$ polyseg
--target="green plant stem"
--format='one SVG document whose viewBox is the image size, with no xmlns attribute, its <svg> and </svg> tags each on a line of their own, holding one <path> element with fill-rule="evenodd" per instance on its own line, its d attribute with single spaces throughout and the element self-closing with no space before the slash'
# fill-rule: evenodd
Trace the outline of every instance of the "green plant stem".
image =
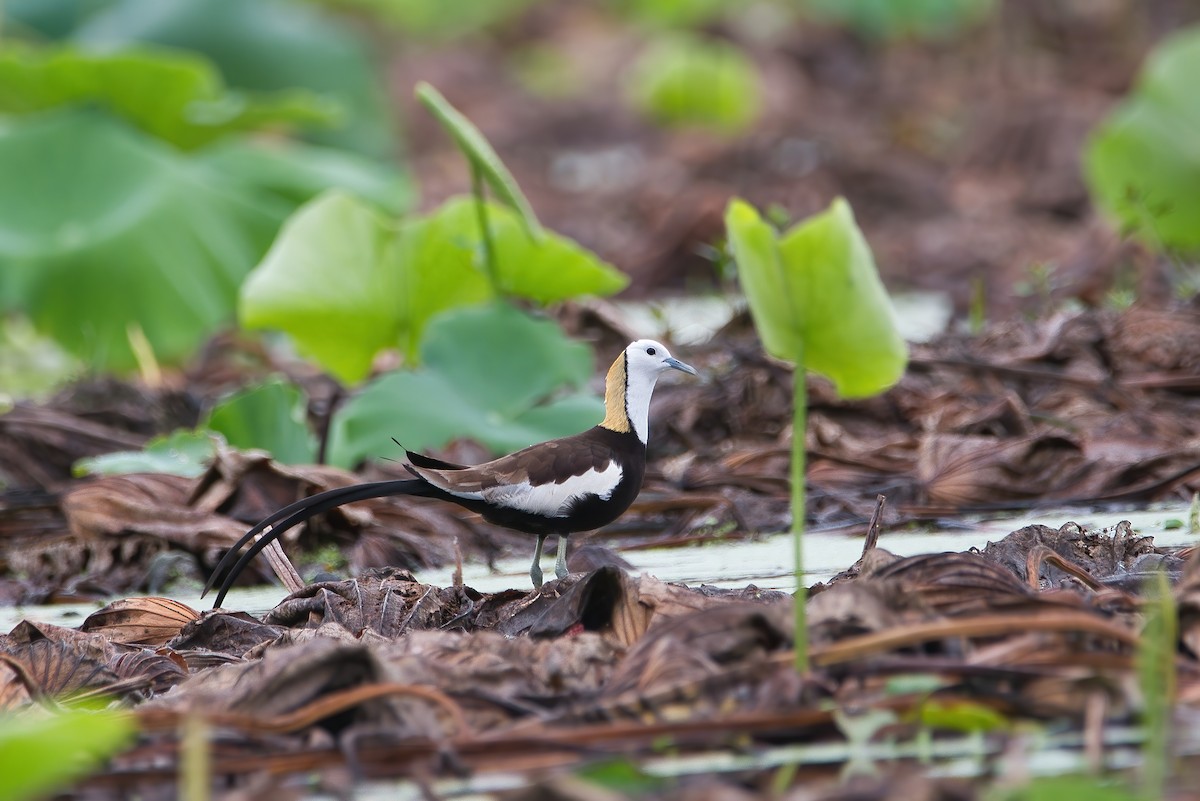
<svg viewBox="0 0 1200 801">
<path fill-rule="evenodd" d="M 806 514 L 806 432 L 807 400 L 806 371 L 802 359 L 795 364 L 793 411 L 793 433 L 791 463 L 791 493 L 792 527 L 794 551 L 794 574 L 796 586 L 794 597 L 794 618 L 795 668 L 801 674 L 808 671 L 807 629 L 805 612 L 806 592 L 804 581 L 803 536 Z"/>
<path fill-rule="evenodd" d="M 1172 712 L 1175 700 L 1176 682 L 1175 662 L 1178 637 L 1177 611 L 1165 571 L 1159 571 L 1143 597 L 1150 599 L 1137 653 L 1138 672 L 1144 703 L 1142 724 L 1145 731 L 1141 788 L 1141 797 L 1149 801 L 1164 798 L 1168 778 L 1173 774 L 1172 735 Z"/>
<path fill-rule="evenodd" d="M 212 771 L 211 766 L 211 731 L 207 722 L 198 715 L 188 715 L 183 722 L 181 737 L 179 763 L 179 798 L 185 801 L 209 801 L 211 794 Z"/>
<path fill-rule="evenodd" d="M 486 270 L 493 289 L 496 293 L 500 294 L 497 284 L 498 266 L 496 262 L 495 247 L 488 219 L 487 205 L 484 190 L 484 180 L 482 171 L 478 163 L 472 162 L 471 168 L 472 184 L 472 191 L 483 247 Z"/>
</svg>

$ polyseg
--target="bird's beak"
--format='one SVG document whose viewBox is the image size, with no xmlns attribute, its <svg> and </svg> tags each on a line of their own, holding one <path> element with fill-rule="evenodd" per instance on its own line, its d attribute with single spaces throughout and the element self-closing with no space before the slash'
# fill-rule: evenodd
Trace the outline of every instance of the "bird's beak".
<svg viewBox="0 0 1200 801">
<path fill-rule="evenodd" d="M 690 374 L 696 376 L 697 372 L 693 367 L 672 357 L 667 359 L 663 362 L 670 367 Z"/>
</svg>

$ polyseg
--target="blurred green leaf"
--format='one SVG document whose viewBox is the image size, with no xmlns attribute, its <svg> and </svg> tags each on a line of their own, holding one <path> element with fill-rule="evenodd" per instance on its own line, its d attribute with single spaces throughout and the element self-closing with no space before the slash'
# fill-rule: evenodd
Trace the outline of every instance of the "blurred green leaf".
<svg viewBox="0 0 1200 801">
<path fill-rule="evenodd" d="M 38 333 L 27 316 L 22 314 L 0 315 L 0 414 L 16 399 L 45 397 L 77 375 L 81 370 L 80 364 L 48 336 Z"/>
<path fill-rule="evenodd" d="M 493 27 L 515 18 L 538 0 L 454 0 L 453 4 L 441 0 L 324 0 L 330 6 L 360 9 L 374 14 L 382 20 L 423 41 L 453 39 Z"/>
<path fill-rule="evenodd" d="M 891 303 L 876 270 L 870 249 L 858 228 L 848 203 L 838 198 L 828 210 L 797 225 L 780 238 L 749 204 L 734 199 L 725 215 L 729 239 L 756 326 L 769 353 L 831 378 L 842 397 L 866 397 L 892 386 L 903 374 L 907 360 L 907 347 L 898 332 Z"/>
<path fill-rule="evenodd" d="M 887 679 L 884 685 L 884 694 L 894 696 L 922 693 L 931 693 L 947 685 L 950 681 L 941 676 L 934 674 L 915 673 L 913 674 L 898 674 Z"/>
<path fill-rule="evenodd" d="M 30 27 L 47 36 L 64 36 L 93 51 L 113 52 L 144 42 L 199 53 L 211 59 L 231 87 L 262 92 L 307 89 L 333 98 L 344 111 L 338 127 L 310 132 L 306 138 L 316 142 L 353 150 L 379 159 L 394 155 L 396 135 L 385 93 L 364 41 L 344 22 L 312 4 L 282 0 L 55 0 L 48 11 L 45 0 L 8 0 L 3 6 L 8 30 Z"/>
<path fill-rule="evenodd" d="M 516 211 L 529 236 L 536 240 L 542 236 L 542 229 L 530 205 L 513 177 L 490 144 L 476 126 L 456 109 L 430 84 L 422 82 L 417 85 L 416 96 L 452 137 L 473 168 L 479 170 L 482 177 L 501 201 Z"/>
<path fill-rule="evenodd" d="M 278 211 L 262 206 L 253 195 L 229 185 L 219 172 L 193 162 L 163 144 L 97 111 L 68 110 L 27 116 L 0 123 L 0 249 L 0 308 L 25 308 L 38 329 L 98 368 L 122 370 L 136 366 L 128 340 L 135 326 L 149 339 L 159 360 L 173 363 L 189 355 L 203 338 L 230 319 L 240 280 L 266 249 L 282 217 Z"/>
<path fill-rule="evenodd" d="M 487 216 L 496 252 L 497 271 L 495 288 L 503 294 L 530 299 L 542 304 L 548 304 L 583 295 L 609 295 L 621 291 L 628 283 L 627 276 L 568 238 L 547 232 L 536 242 L 527 236 L 519 218 L 504 208 L 489 203 Z M 450 198 L 434 215 L 451 238 L 469 242 L 473 251 L 478 249 L 481 237 L 472 197 Z"/>
<path fill-rule="evenodd" d="M 205 60 L 188 54 L 131 50 L 109 55 L 83 53 L 69 48 L 37 49 L 11 46 L 0 52 L 0 113 L 29 114 L 64 105 L 96 105 L 125 118 L 144 131 L 184 149 L 193 149 L 233 131 L 331 124 L 338 111 L 325 99 L 306 91 L 293 90 L 269 96 L 251 96 L 227 92 L 217 71 Z"/>
<path fill-rule="evenodd" d="M 916 717 L 923 725 L 938 729 L 965 732 L 987 732 L 1008 728 L 1009 722 L 1005 716 L 988 706 L 968 700 L 949 702 L 931 698 L 920 704 L 916 711 Z"/>
<path fill-rule="evenodd" d="M 74 476 L 95 475 L 102 476 L 135 473 L 157 473 L 177 475 L 187 477 L 198 477 L 206 471 L 222 441 L 220 436 L 204 430 L 191 431 L 179 430 L 169 435 L 153 438 L 142 451 L 122 451 L 81 459 L 73 466 Z"/>
<path fill-rule="evenodd" d="M 414 220 L 396 225 L 365 203 L 341 192 L 330 192 L 305 205 L 286 223 L 273 247 L 241 288 L 240 319 L 246 328 L 274 328 L 290 334 L 300 351 L 345 382 L 355 383 L 368 375 L 373 358 L 382 348 L 400 347 L 414 356 L 422 328 L 432 315 L 451 306 L 482 302 L 492 296 L 488 281 L 475 266 L 470 242 L 459 242 L 442 231 L 436 220 Z"/>
<path fill-rule="evenodd" d="M 136 732 L 135 719 L 127 713 L 111 712 L 72 711 L 41 718 L 28 715 L 20 717 L 0 716 L 0 800 L 13 801 L 42 797 L 97 768 L 105 759 L 121 750 L 130 743 Z"/>
<path fill-rule="evenodd" d="M 701 25 L 720 18 L 733 10 L 744 9 L 746 0 L 610 0 L 610 4 L 620 12 L 634 19 L 651 25 L 672 28 L 677 28 Z"/>
<path fill-rule="evenodd" d="M 663 793 L 669 784 L 664 778 L 646 773 L 638 764 L 628 759 L 621 758 L 587 765 L 574 771 L 576 777 L 590 783 L 624 796 L 649 797 Z"/>
<path fill-rule="evenodd" d="M 503 303 L 481 308 L 458 309 L 444 313 L 431 323 L 421 348 L 423 368 L 391 373 L 374 381 L 336 413 L 330 429 L 329 463 L 346 467 L 390 451 L 392 437 L 412 449 L 436 448 L 458 438 L 471 438 L 501 454 L 550 438 L 576 433 L 597 424 L 604 414 L 600 399 L 580 394 L 554 397 L 565 389 L 582 387 L 592 374 L 593 363 L 588 346 L 568 340 L 553 322 L 533 319 Z"/>
<path fill-rule="evenodd" d="M 198 159 L 217 169 L 230 180 L 255 191 L 261 200 L 278 199 L 283 214 L 287 214 L 328 188 L 337 187 L 376 204 L 386 211 L 397 215 L 410 209 L 415 200 L 416 190 L 407 174 L 391 166 L 352 152 L 282 140 L 229 138 L 196 154 Z"/>
<path fill-rule="evenodd" d="M 803 8 L 814 17 L 849 27 L 861 34 L 876 38 L 893 38 L 912 37 L 936 39 L 948 37 L 988 17 L 995 10 L 995 0 L 803 0 Z"/>
<path fill-rule="evenodd" d="M 273 379 L 261 385 L 237 393 L 216 405 L 204 422 L 204 427 L 223 436 L 230 445 L 243 450 L 261 449 L 269 452 L 276 461 L 288 464 L 310 464 L 315 460 L 316 442 L 307 425 L 307 402 L 305 394 L 295 385 L 280 379 Z"/>
<path fill-rule="evenodd" d="M 1025 786 L 1017 788 L 1005 787 L 992 788 L 983 795 L 985 801 L 1138 801 L 1144 798 L 1133 792 L 1118 779 L 1097 776 L 1079 775 L 1063 775 L 1059 776 L 1041 776 L 1033 778 Z"/>
<path fill-rule="evenodd" d="M 111 4 L 112 0 L 6 0 L 3 7 L 4 15 L 4 33 L 6 37 L 23 36 L 33 33 L 38 38 L 59 39 L 67 36 L 93 14 Z"/>
<path fill-rule="evenodd" d="M 661 124 L 671 126 L 696 126 L 727 134 L 740 132 L 754 122 L 760 110 L 760 89 L 758 72 L 753 63 L 736 47 L 716 41 L 680 34 L 670 34 L 651 43 L 635 64 L 628 79 L 628 90 L 634 105 L 644 114 Z"/>
<path fill-rule="evenodd" d="M 1195 76 L 1200 75 L 1200 27 L 1192 27 L 1165 40 L 1150 54 L 1134 90 L 1092 134 L 1084 156 L 1087 179 L 1098 202 L 1127 229 L 1152 247 L 1200 251 L 1200 137 L 1200 97 Z"/>
<path fill-rule="evenodd" d="M 274 328 L 290 334 L 300 350 L 345 382 L 357 382 L 369 373 L 374 356 L 382 349 L 398 347 L 415 363 L 424 326 L 436 314 L 452 307 L 479 304 L 494 297 L 496 291 L 479 265 L 480 234 L 471 199 L 453 198 L 429 216 L 394 223 L 360 200 L 332 191 L 300 209 L 286 225 L 270 251 L 241 288 L 241 321 L 247 328 Z M 585 294 L 609 294 L 625 286 L 624 276 L 568 240 L 548 233 L 536 244 L 527 237 L 517 217 L 505 208 L 489 203 L 489 219 L 499 263 L 497 282 L 501 291 L 547 303 Z"/>
</svg>

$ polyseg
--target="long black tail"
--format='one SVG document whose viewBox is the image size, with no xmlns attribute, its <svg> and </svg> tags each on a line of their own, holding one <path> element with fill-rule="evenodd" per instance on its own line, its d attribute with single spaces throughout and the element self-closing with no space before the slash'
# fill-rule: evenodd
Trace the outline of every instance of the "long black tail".
<svg viewBox="0 0 1200 801">
<path fill-rule="evenodd" d="M 289 528 L 314 516 L 342 505 L 372 498 L 402 495 L 428 496 L 434 494 L 433 488 L 421 479 L 400 479 L 354 485 L 330 490 L 305 498 L 275 512 L 255 525 L 224 555 L 209 577 L 201 597 L 211 590 L 223 572 L 224 577 L 213 608 L 220 607 L 228 591 L 239 576 L 260 552 Z M 238 552 L 268 527 L 272 527 L 271 531 L 256 542 L 238 559 Z"/>
</svg>

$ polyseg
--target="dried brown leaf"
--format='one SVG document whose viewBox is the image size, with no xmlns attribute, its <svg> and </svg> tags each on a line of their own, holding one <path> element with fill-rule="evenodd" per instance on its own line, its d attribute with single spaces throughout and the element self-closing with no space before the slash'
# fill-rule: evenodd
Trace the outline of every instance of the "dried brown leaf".
<svg viewBox="0 0 1200 801">
<path fill-rule="evenodd" d="M 62 507 L 73 533 L 84 541 L 138 533 L 154 537 L 196 553 L 216 548 L 229 548 L 245 532 L 241 523 L 189 505 L 195 481 L 183 477 L 158 474 L 134 474 L 96 479 L 68 492 L 62 500 Z"/>
<path fill-rule="evenodd" d="M 152 646 L 160 646 L 177 636 L 185 625 L 199 618 L 199 613 L 181 602 L 166 597 L 139 597 L 115 601 L 88 616 L 80 627 L 81 631 L 102 634 L 119 643 Z"/>
</svg>

